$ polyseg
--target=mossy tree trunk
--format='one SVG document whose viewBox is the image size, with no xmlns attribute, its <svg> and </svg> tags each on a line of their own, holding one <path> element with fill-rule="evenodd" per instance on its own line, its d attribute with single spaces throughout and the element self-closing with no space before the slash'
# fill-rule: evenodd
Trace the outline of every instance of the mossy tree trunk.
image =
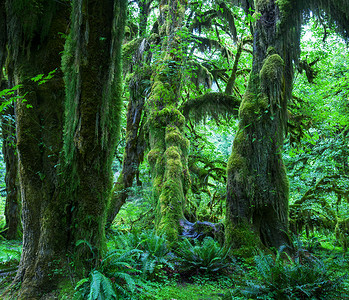
<svg viewBox="0 0 349 300">
<path fill-rule="evenodd" d="M 7 0 L 7 7 L 9 46 L 9 59 L 14 67 L 14 73 L 17 83 L 21 83 L 19 94 L 25 96 L 26 102 L 16 101 L 18 161 L 23 213 L 23 249 L 19 269 L 13 285 L 21 284 L 18 299 L 39 299 L 42 294 L 53 289 L 60 278 L 53 270 L 67 267 L 67 255 L 76 262 L 76 276 L 83 276 L 97 263 L 104 242 L 105 210 L 107 206 L 110 188 L 111 166 L 117 135 L 120 105 L 120 77 L 121 71 L 120 56 L 126 12 L 127 1 L 73 1 L 72 23 L 73 27 L 67 41 L 64 59 L 67 93 L 65 98 L 63 75 L 59 68 L 64 41 L 59 34 L 66 32 L 69 21 L 69 6 L 62 2 L 29 2 L 24 4 L 19 0 Z M 34 83 L 31 79 L 39 74 L 46 74 L 56 69 L 54 77 L 43 84 Z M 65 127 L 64 131 L 64 109 L 66 110 Z"/>
<path fill-rule="evenodd" d="M 138 187 L 142 184 L 139 179 L 139 167 L 144 158 L 145 144 L 143 128 L 143 123 L 145 92 L 147 86 L 143 81 L 149 81 L 150 77 L 150 55 L 146 53 L 150 50 L 149 41 L 145 38 L 148 19 L 150 11 L 150 6 L 153 0 L 141 0 L 137 2 L 140 10 L 139 25 L 139 36 L 143 39 L 141 43 L 141 49 L 136 49 L 132 57 L 132 61 L 129 62 L 128 68 L 133 71 L 133 75 L 129 83 L 129 88 L 130 96 L 127 110 L 126 123 L 126 139 L 122 165 L 122 170 L 114 186 L 109 207 L 106 227 L 109 228 L 122 207 L 126 201 L 134 180 L 136 178 Z"/>
<path fill-rule="evenodd" d="M 22 84 L 18 94 L 24 97 L 26 101 L 18 100 L 15 104 L 19 179 L 22 202 L 23 240 L 23 248 L 19 268 L 13 284 L 21 284 L 18 299 L 37 299 L 42 292 L 52 289 L 52 270 L 54 262 L 58 262 L 66 242 L 65 236 L 66 228 L 62 221 L 64 206 L 57 200 L 58 186 L 57 166 L 59 162 L 59 154 L 62 148 L 62 129 L 64 90 L 62 73 L 59 69 L 61 60 L 59 52 L 63 50 L 64 41 L 58 33 L 66 31 L 69 12 L 68 7 L 59 5 L 55 1 L 46 5 L 41 2 L 24 4 L 17 0 L 8 0 L 6 4 L 9 58 L 9 66 L 17 84 Z M 56 75 L 46 83 L 39 85 L 30 79 L 40 74 L 47 74 L 56 69 Z"/>
<path fill-rule="evenodd" d="M 127 6 L 127 1 L 91 0 L 74 0 L 72 14 L 72 28 L 66 44 L 65 55 L 63 59 L 66 87 L 66 111 L 64 143 L 65 164 L 64 168 L 66 189 L 66 198 L 70 199 L 71 203 L 69 208 L 72 212 L 70 234 L 70 240 L 77 266 L 82 268 L 85 274 L 98 263 L 102 251 L 104 247 L 106 216 L 112 181 L 111 165 L 113 160 L 118 133 L 121 107 L 121 46 L 123 37 Z"/>
<path fill-rule="evenodd" d="M 150 151 L 148 155 L 148 159 L 151 169 L 153 185 L 153 194 L 157 204 L 156 228 L 159 233 L 165 233 L 169 239 L 175 241 L 180 233 L 179 221 L 183 216 L 183 210 L 185 202 L 185 196 L 190 184 L 188 165 L 188 153 L 189 141 L 185 138 L 183 130 L 185 119 L 177 108 L 178 100 L 180 96 L 181 66 L 183 59 L 183 53 L 180 45 L 182 26 L 184 19 L 186 1 L 160 1 L 160 35 L 163 39 L 162 51 L 152 78 L 153 84 L 147 105 L 148 113 Z"/>
<path fill-rule="evenodd" d="M 290 1 L 256 0 L 256 12 L 260 14 L 255 23 L 254 29 L 253 66 L 248 87 L 239 110 L 240 123 L 233 145 L 232 153 L 229 159 L 227 173 L 226 244 L 236 249 L 242 247 L 241 251 L 248 255 L 252 254 L 251 250 L 262 242 L 266 246 L 278 249 L 283 245 L 290 246 L 288 235 L 288 201 L 289 187 L 286 172 L 282 158 L 282 152 L 287 119 L 287 102 L 291 94 L 293 73 L 292 60 L 296 60 L 298 55 L 300 24 L 300 13 L 291 13 Z"/>
<path fill-rule="evenodd" d="M 0 81 L 2 80 L 3 74 L 3 66 L 5 61 L 6 55 L 5 56 L 6 50 L 7 33 L 6 26 L 6 13 L 5 0 L 0 0 Z"/>
<path fill-rule="evenodd" d="M 21 209 L 21 202 L 18 181 L 18 162 L 16 150 L 16 137 L 14 108 L 12 104 L 3 112 L 2 119 L 2 136 L 3 140 L 2 145 L 2 150 L 6 168 L 6 173 L 5 177 L 6 189 L 5 218 L 6 219 L 5 232 L 2 233 L 5 238 L 11 240 L 16 239 L 20 239 L 22 236 Z"/>
<path fill-rule="evenodd" d="M 126 128 L 126 140 L 122 166 L 122 170 L 117 181 L 114 186 L 109 208 L 107 222 L 107 227 L 111 227 L 110 226 L 128 197 L 130 187 L 132 187 L 135 176 L 137 179 L 137 185 L 141 185 L 139 178 L 139 164 L 143 161 L 145 145 L 141 123 L 144 109 L 144 86 L 142 86 L 142 80 L 149 79 L 149 76 L 142 75 L 144 70 L 140 70 L 138 74 L 135 74 L 130 83 L 130 98 L 127 111 Z"/>
</svg>

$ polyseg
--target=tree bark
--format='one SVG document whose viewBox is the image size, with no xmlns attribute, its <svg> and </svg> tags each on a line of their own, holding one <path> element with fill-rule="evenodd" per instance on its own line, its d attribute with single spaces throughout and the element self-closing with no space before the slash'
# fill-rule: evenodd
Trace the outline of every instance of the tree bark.
<svg viewBox="0 0 349 300">
<path fill-rule="evenodd" d="M 185 137 L 183 131 L 185 119 L 178 109 L 178 100 L 180 92 L 181 73 L 180 69 L 183 59 L 179 43 L 181 39 L 180 32 L 184 19 L 186 1 L 160 1 L 160 34 L 165 40 L 162 46 L 162 51 L 159 63 L 153 75 L 153 84 L 148 102 L 149 137 L 150 151 L 147 155 L 151 170 L 153 185 L 153 194 L 157 204 L 156 228 L 158 233 L 165 233 L 170 240 L 177 240 L 180 229 L 179 220 L 183 218 L 183 210 L 185 202 L 185 196 L 190 184 L 188 165 L 188 152 L 189 142 Z"/>
<path fill-rule="evenodd" d="M 292 60 L 297 60 L 298 53 L 300 26 L 300 13 L 294 13 L 291 20 L 287 0 L 281 4 L 273 0 L 256 1 L 256 11 L 261 16 L 255 21 L 254 33 L 253 66 L 248 87 L 239 110 L 240 123 L 233 145 L 232 153 L 229 159 L 227 173 L 226 244 L 252 256 L 254 247 L 262 244 L 278 249 L 283 245 L 291 247 L 288 235 L 288 193 L 289 185 L 281 155 L 287 119 L 287 102 L 291 95 L 293 72 Z"/>
<path fill-rule="evenodd" d="M 14 107 L 12 105 L 3 112 L 2 119 L 2 136 L 3 140 L 2 147 L 3 155 L 6 166 L 6 176 L 5 174 L 6 192 L 5 217 L 6 220 L 5 231 L 3 235 L 6 239 L 13 240 L 22 238 L 21 209 L 21 203 L 18 182 L 18 164 L 16 150 L 16 139 Z"/>
<path fill-rule="evenodd" d="M 105 210 L 107 206 L 110 188 L 111 164 L 113 157 L 117 135 L 120 106 L 121 45 L 123 36 L 127 1 L 73 1 L 72 23 L 73 27 L 67 40 L 64 57 L 67 94 L 65 98 L 63 76 L 60 67 L 64 41 L 59 34 L 66 32 L 69 19 L 69 6 L 61 2 L 35 2 L 35 5 L 21 6 L 16 5 L 16 0 L 7 0 L 7 7 L 9 42 L 9 59 L 13 61 L 15 79 L 21 84 L 20 93 L 26 101 L 16 101 L 18 161 L 23 213 L 23 249 L 19 269 L 13 284 L 21 284 L 17 299 L 39 299 L 44 292 L 52 291 L 62 277 L 53 270 L 67 267 L 67 253 L 76 262 L 76 277 L 86 275 L 98 261 L 104 243 Z M 30 79 L 40 74 L 46 74 L 56 69 L 55 77 L 39 85 Z M 66 109 L 64 130 L 64 109 Z"/>
<path fill-rule="evenodd" d="M 55 2 L 44 7 L 47 14 L 52 16 L 52 21 L 45 24 L 35 23 L 42 16 L 34 8 L 29 5 L 22 11 L 18 10 L 16 1 L 8 0 L 6 4 L 7 8 L 9 47 L 9 65 L 13 66 L 14 76 L 16 84 L 22 84 L 18 94 L 24 97 L 15 103 L 19 179 L 22 202 L 23 236 L 23 248 L 19 268 L 13 284 L 22 283 L 18 299 L 37 299 L 41 293 L 52 288 L 52 279 L 49 275 L 52 271 L 52 264 L 59 259 L 66 242 L 64 235 L 66 229 L 62 222 L 64 205 L 60 204 L 57 199 L 58 181 L 57 171 L 58 159 L 62 146 L 62 126 L 64 91 L 62 74 L 59 68 L 61 59 L 59 53 L 63 48 L 63 40 L 58 33 L 66 31 L 68 11 L 67 7 L 56 7 Z M 39 85 L 30 79 L 40 74 L 46 74 L 57 69 L 55 76 L 46 83 Z M 28 23 L 24 23 L 32 9 L 31 19 L 35 24 L 30 36 L 24 34 Z M 47 36 L 42 36 L 42 29 L 47 26 Z"/>
<path fill-rule="evenodd" d="M 121 106 L 121 47 L 126 16 L 127 1 L 91 0 L 73 0 L 72 22 L 73 26 L 66 47 L 66 52 L 63 59 L 64 65 L 67 98 L 66 103 L 66 111 L 64 145 L 65 164 L 64 169 L 64 180 L 66 187 L 66 198 L 70 199 L 71 220 L 70 237 L 70 242 L 77 266 L 81 268 L 83 276 L 99 262 L 100 255 L 105 246 L 105 229 L 107 208 L 111 190 L 112 178 L 111 167 L 118 135 Z"/>
<path fill-rule="evenodd" d="M 134 178 L 137 177 L 138 184 L 140 184 L 138 176 L 139 172 L 139 165 L 143 160 L 145 147 L 145 143 L 141 126 L 141 122 L 144 108 L 144 88 L 141 83 L 146 77 L 142 75 L 135 75 L 130 82 L 130 98 L 127 113 L 126 138 L 126 142 L 123 159 L 122 170 L 117 181 L 114 186 L 113 192 L 111 197 L 111 201 L 108 213 L 107 224 L 108 229 L 126 201 L 130 187 L 133 185 Z M 143 70 L 138 73 L 142 74 L 144 70 Z"/>
</svg>

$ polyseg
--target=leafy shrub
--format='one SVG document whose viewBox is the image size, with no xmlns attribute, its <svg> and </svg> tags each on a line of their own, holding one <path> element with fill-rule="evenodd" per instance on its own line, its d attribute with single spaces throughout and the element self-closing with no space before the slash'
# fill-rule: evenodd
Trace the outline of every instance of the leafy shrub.
<svg viewBox="0 0 349 300">
<path fill-rule="evenodd" d="M 180 262 L 180 269 L 184 272 L 196 272 L 197 274 L 202 273 L 216 273 L 214 274 L 222 273 L 226 268 L 230 266 L 230 258 L 228 255 L 229 251 L 221 247 L 214 239 L 210 237 L 206 237 L 202 242 L 195 240 L 194 245 L 187 239 L 183 239 L 179 244 L 179 248 L 176 252 Z"/>
<path fill-rule="evenodd" d="M 336 299 L 336 296 L 340 296 L 341 287 L 344 279 L 344 276 L 334 278 L 321 260 L 313 258 L 305 263 L 301 263 L 299 259 L 292 260 L 285 253 L 287 260 L 282 259 L 279 252 L 275 260 L 269 255 L 261 254 L 255 257 L 257 277 L 250 281 L 246 282 L 244 287 L 237 289 L 233 292 L 233 296 L 243 296 L 256 299 Z"/>
</svg>

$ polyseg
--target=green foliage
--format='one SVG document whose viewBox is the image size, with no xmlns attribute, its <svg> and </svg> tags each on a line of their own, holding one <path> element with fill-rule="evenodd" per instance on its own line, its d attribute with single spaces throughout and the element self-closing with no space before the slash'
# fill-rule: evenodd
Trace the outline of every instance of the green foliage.
<svg viewBox="0 0 349 300">
<path fill-rule="evenodd" d="M 33 81 L 38 83 L 38 85 L 44 84 L 45 83 L 49 80 L 53 78 L 55 73 L 56 73 L 56 70 L 52 70 L 54 71 L 50 71 L 45 77 L 45 74 L 39 74 L 36 76 L 30 79 Z"/>
<path fill-rule="evenodd" d="M 349 112 L 347 103 L 348 93 L 348 48 L 344 41 L 323 23 L 322 26 L 319 19 L 311 20 L 303 34 L 301 46 L 302 50 L 301 59 L 310 67 L 314 77 L 310 85 L 308 75 L 304 72 L 297 75 L 295 81 L 294 96 L 289 105 L 290 118 L 289 123 L 290 140 L 286 144 L 286 152 L 284 156 L 290 181 L 290 203 L 291 227 L 295 232 L 301 233 L 304 228 L 308 234 L 316 229 L 320 230 L 329 229 L 334 232 L 337 223 L 347 217 L 349 210 L 347 199 L 347 191 L 349 186 L 348 175 L 348 120 Z M 338 236 L 345 236 L 345 230 L 337 226 L 341 231 Z"/>
<path fill-rule="evenodd" d="M 256 273 L 257 277 L 245 282 L 244 286 L 234 290 L 233 295 L 239 296 L 243 296 L 255 299 L 334 299 L 341 296 L 344 277 L 335 277 L 321 260 L 313 258 L 304 263 L 298 258 L 293 260 L 284 253 L 279 253 L 275 259 L 270 255 L 261 254 L 255 257 L 256 269 Z"/>
<path fill-rule="evenodd" d="M 128 250 L 137 249 L 136 255 L 134 257 L 135 261 L 135 265 L 141 272 L 141 277 L 145 279 L 158 280 L 165 274 L 162 273 L 169 269 L 173 270 L 174 268 L 169 252 L 168 241 L 164 235 L 160 236 L 156 235 L 155 231 L 151 230 L 146 230 L 141 232 L 135 232 L 117 236 L 115 239 L 115 244 L 117 249 L 126 249 Z"/>
<path fill-rule="evenodd" d="M 97 299 L 105 300 L 112 299 L 118 299 L 117 295 L 111 281 L 105 276 L 101 273 L 96 270 L 91 272 L 90 276 L 87 280 L 86 278 L 81 280 L 77 283 L 76 288 L 78 291 L 83 286 L 88 283 L 90 284 L 90 289 L 85 292 L 81 290 L 81 294 L 76 299 L 98 300 Z"/>
<path fill-rule="evenodd" d="M 19 263 L 19 262 L 21 255 L 21 247 L 18 242 L 12 241 L 1 241 L 0 246 L 0 261 L 4 264 L 8 263 L 9 262 L 15 262 Z"/>
<path fill-rule="evenodd" d="M 0 290 L 7 286 L 12 282 L 15 275 L 17 271 L 21 255 L 21 246 L 20 242 L 16 241 L 12 241 L 0 240 Z"/>
<path fill-rule="evenodd" d="M 10 105 L 15 101 L 24 98 L 21 96 L 17 96 L 15 95 L 17 91 L 21 86 L 22 85 L 17 85 L 9 89 L 5 89 L 0 91 L 0 100 L 1 98 L 0 112 L 2 112 Z M 23 101 L 25 101 L 24 99 Z"/>
<path fill-rule="evenodd" d="M 207 277 L 191 276 L 192 282 L 190 283 L 186 283 L 175 281 L 171 281 L 164 285 L 163 283 L 157 284 L 153 284 L 151 291 L 140 295 L 140 299 L 151 300 L 166 300 L 170 299 L 187 300 L 220 300 L 227 288 L 231 287 L 234 282 L 231 278 L 227 277 L 221 277 L 211 280 Z"/>
<path fill-rule="evenodd" d="M 178 250 L 176 250 L 176 253 L 180 262 L 180 266 L 179 267 L 182 272 L 186 273 L 207 274 L 216 274 L 223 273 L 230 266 L 231 260 L 229 256 L 229 250 L 222 247 L 215 241 L 210 237 L 206 237 L 202 242 L 195 240 L 193 245 L 188 239 L 184 239 L 178 243 Z"/>
<path fill-rule="evenodd" d="M 137 274 L 137 270 L 132 266 L 135 262 L 133 257 L 137 250 L 123 251 L 114 250 L 107 253 L 100 263 L 100 266 L 96 269 L 91 271 L 88 278 L 84 278 L 77 283 L 75 289 L 76 290 L 75 299 L 79 300 L 86 299 L 90 300 L 101 299 L 118 299 L 122 295 L 126 296 L 131 295 L 136 291 L 136 282 L 138 285 L 142 283 L 134 276 Z"/>
</svg>

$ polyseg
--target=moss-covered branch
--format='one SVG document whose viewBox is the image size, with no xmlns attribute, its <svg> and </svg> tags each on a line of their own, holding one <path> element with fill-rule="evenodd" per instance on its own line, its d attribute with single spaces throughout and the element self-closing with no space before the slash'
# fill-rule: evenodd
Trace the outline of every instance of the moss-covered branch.
<svg viewBox="0 0 349 300">
<path fill-rule="evenodd" d="M 233 96 L 227 95 L 223 93 L 218 93 L 210 92 L 212 93 L 207 93 L 197 98 L 189 100 L 182 105 L 180 109 L 185 117 L 193 120 L 196 122 L 206 119 L 208 117 L 212 117 L 218 119 L 221 117 L 237 116 L 238 110 L 240 104 L 240 100 Z"/>
</svg>

